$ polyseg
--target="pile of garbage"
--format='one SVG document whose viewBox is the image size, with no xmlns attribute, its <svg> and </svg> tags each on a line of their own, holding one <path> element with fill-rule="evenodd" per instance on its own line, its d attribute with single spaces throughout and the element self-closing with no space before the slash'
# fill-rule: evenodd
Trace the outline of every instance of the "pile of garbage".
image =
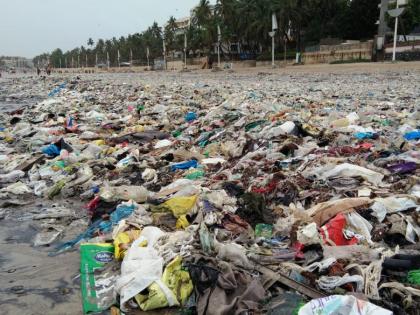
<svg viewBox="0 0 420 315">
<path fill-rule="evenodd" d="M 44 101 L 3 115 L 0 120 L 0 207 L 17 206 L 39 197 L 57 203 L 62 199 L 83 201 L 84 208 L 58 206 L 39 209 L 31 217 L 40 224 L 35 246 L 51 246 L 51 256 L 79 248 L 81 283 L 84 313 L 94 313 L 113 308 L 115 312 L 145 311 L 173 307 L 195 314 L 370 314 L 412 314 L 420 305 L 420 222 L 419 211 L 420 119 L 418 99 L 371 92 L 360 102 L 337 91 L 315 90 L 308 97 L 300 96 L 298 88 L 288 94 L 261 90 L 234 89 L 229 85 L 176 82 L 161 84 L 124 84 L 77 78 L 54 84 Z M 66 232 L 76 227 L 84 230 L 72 239 L 66 239 Z"/>
</svg>

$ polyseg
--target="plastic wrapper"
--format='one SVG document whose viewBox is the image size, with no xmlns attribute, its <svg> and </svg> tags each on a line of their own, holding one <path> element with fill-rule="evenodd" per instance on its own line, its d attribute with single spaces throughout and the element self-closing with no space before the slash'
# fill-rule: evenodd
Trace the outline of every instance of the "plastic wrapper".
<svg viewBox="0 0 420 315">
<path fill-rule="evenodd" d="M 116 278 L 118 275 L 118 270 L 106 269 L 107 264 L 112 264 L 114 256 L 114 247 L 110 244 L 81 244 L 80 251 L 81 263 L 80 261 L 81 283 L 82 298 L 83 312 L 86 314 L 93 313 L 97 313 L 108 309 L 116 302 L 114 296 L 114 286 Z"/>
</svg>

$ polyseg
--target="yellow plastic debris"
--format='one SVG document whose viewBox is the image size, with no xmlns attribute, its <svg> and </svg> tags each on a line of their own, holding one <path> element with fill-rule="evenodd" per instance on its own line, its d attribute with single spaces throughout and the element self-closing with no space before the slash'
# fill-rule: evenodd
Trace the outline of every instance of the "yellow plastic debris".
<svg viewBox="0 0 420 315">
<path fill-rule="evenodd" d="M 178 218 L 189 213 L 194 207 L 196 205 L 197 199 L 197 195 L 193 195 L 195 196 L 183 197 L 175 197 L 171 199 L 170 199 L 164 203 L 164 206 L 168 207 L 176 218 Z"/>
<path fill-rule="evenodd" d="M 178 256 L 168 264 L 163 273 L 161 280 L 169 289 L 169 291 L 165 290 L 166 294 L 156 282 L 155 282 L 148 287 L 148 294 L 139 294 L 135 296 L 135 300 L 143 311 L 147 311 L 170 306 L 169 300 L 171 300 L 174 307 L 175 306 L 184 305 L 187 301 L 193 290 L 193 284 L 188 272 L 182 269 L 182 258 Z"/>
<path fill-rule="evenodd" d="M 106 141 L 102 139 L 100 140 L 96 140 L 92 142 L 98 146 L 102 146 L 106 144 L 105 142 Z"/>
<path fill-rule="evenodd" d="M 187 219 L 186 215 L 183 215 L 179 217 L 176 223 L 176 228 L 179 229 L 183 229 L 187 228 L 190 224 Z"/>
<path fill-rule="evenodd" d="M 135 125 L 137 126 L 132 126 L 125 129 L 126 132 L 131 132 L 129 133 L 135 132 L 139 132 L 137 133 L 143 132 L 145 131 L 145 127 L 142 125 Z"/>
<path fill-rule="evenodd" d="M 128 231 L 119 233 L 115 239 L 114 240 L 114 255 L 116 259 L 118 259 L 122 260 L 124 257 L 126 252 L 129 248 L 132 242 L 136 240 L 140 235 L 141 230 L 132 230 Z"/>
</svg>

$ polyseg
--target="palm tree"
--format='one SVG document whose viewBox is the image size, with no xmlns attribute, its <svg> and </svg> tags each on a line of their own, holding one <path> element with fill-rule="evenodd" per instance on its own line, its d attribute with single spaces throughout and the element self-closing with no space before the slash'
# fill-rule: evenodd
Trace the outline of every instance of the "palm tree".
<svg viewBox="0 0 420 315">
<path fill-rule="evenodd" d="M 233 36 L 235 36 L 237 31 L 236 22 L 238 20 L 238 16 L 236 11 L 237 9 L 237 0 L 217 0 L 215 7 L 215 13 L 217 17 L 218 21 L 221 25 L 222 37 L 228 37 L 229 39 Z"/>
<path fill-rule="evenodd" d="M 177 31 L 176 19 L 172 16 L 171 16 L 166 24 L 164 28 L 164 33 L 165 37 L 166 47 L 169 52 L 176 50 L 177 47 L 176 42 L 176 29 Z"/>
<path fill-rule="evenodd" d="M 213 45 L 216 41 L 217 34 L 217 29 L 213 13 L 208 0 L 200 0 L 199 4 L 195 8 L 193 12 L 192 23 L 192 27 L 190 31 L 193 37 L 191 42 L 196 42 L 198 46 L 197 48 L 200 48 L 205 51 L 206 55 L 210 53 Z"/>
</svg>

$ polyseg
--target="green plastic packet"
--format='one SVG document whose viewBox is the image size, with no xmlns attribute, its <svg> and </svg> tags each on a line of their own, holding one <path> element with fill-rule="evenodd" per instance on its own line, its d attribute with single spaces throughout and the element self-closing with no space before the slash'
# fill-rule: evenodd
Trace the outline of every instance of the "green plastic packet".
<svg viewBox="0 0 420 315">
<path fill-rule="evenodd" d="M 408 272 L 407 279 L 410 284 L 414 284 L 419 285 L 420 283 L 420 270 L 412 270 Z"/>
<path fill-rule="evenodd" d="M 257 224 L 255 228 L 255 235 L 256 237 L 260 237 L 268 239 L 270 239 L 272 238 L 273 230 L 273 225 L 265 224 Z"/>
<path fill-rule="evenodd" d="M 176 138 L 177 137 L 178 137 L 183 133 L 179 130 L 177 130 L 173 132 L 172 135 L 172 136 Z"/>
<path fill-rule="evenodd" d="M 115 304 L 115 300 L 113 292 L 115 282 L 119 274 L 111 268 L 114 263 L 114 246 L 111 244 L 96 244 L 86 243 L 80 245 L 80 261 L 81 283 L 81 288 L 83 308 L 83 312 L 86 314 L 101 312 L 108 309 Z"/>
<path fill-rule="evenodd" d="M 205 174 L 204 170 L 198 170 L 187 174 L 185 177 L 187 179 L 192 180 L 196 180 L 205 176 Z"/>
</svg>

